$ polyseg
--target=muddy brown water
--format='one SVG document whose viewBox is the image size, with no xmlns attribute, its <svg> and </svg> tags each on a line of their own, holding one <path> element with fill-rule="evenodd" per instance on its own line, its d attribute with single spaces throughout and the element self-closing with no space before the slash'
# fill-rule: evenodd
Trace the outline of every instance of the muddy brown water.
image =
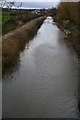
<svg viewBox="0 0 80 120">
<path fill-rule="evenodd" d="M 3 83 L 2 88 L 3 92 L 3 117 L 6 118 L 79 118 L 79 114 L 77 106 L 78 102 L 78 81 L 77 56 L 75 52 L 71 46 L 70 43 L 63 39 L 66 35 L 56 26 L 51 17 L 47 17 L 40 29 L 38 30 L 37 34 L 26 46 L 24 50 L 20 55 L 20 63 L 16 69 L 12 72 L 3 76 Z"/>
</svg>

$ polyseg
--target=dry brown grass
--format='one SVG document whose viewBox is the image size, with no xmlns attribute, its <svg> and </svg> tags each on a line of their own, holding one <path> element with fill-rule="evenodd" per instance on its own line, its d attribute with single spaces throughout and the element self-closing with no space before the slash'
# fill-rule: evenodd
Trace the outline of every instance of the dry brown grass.
<svg viewBox="0 0 80 120">
<path fill-rule="evenodd" d="M 80 58 L 80 41 L 79 43 L 80 40 L 79 39 L 80 37 L 78 33 L 74 33 L 71 37 L 71 40 L 73 45 L 79 56 Z"/>
<path fill-rule="evenodd" d="M 3 71 L 4 71 L 6 67 L 13 66 L 17 63 L 19 54 L 20 54 L 20 52 L 24 47 L 27 41 L 34 36 L 34 33 L 35 35 L 38 29 L 41 25 L 46 17 L 44 16 L 45 17 L 40 17 L 36 19 L 32 20 L 25 25 L 20 28 L 16 29 L 16 30 L 12 36 L 10 36 L 4 40 L 3 39 L 2 48 L 2 56 L 3 60 L 2 58 L 2 63 Z"/>
</svg>

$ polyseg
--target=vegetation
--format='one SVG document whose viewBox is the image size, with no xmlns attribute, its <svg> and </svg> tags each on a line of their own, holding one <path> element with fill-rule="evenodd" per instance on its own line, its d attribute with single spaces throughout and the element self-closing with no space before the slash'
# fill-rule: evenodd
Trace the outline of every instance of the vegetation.
<svg viewBox="0 0 80 120">
<path fill-rule="evenodd" d="M 3 9 L 3 11 L 2 16 L 3 14 L 2 21 L 2 29 L 3 27 L 2 32 L 3 35 L 15 29 L 15 28 L 23 25 L 27 22 L 35 18 L 37 18 L 43 15 L 41 14 L 37 15 L 35 14 L 31 14 L 31 11 L 25 10 L 20 10 L 14 9 L 16 10 L 10 9 Z"/>
<path fill-rule="evenodd" d="M 13 2 L 5 0 L 0 0 L 0 5 L 3 9 L 6 5 L 6 8 L 12 8 L 13 7 L 18 8 L 22 6 L 22 2 L 20 2 L 16 4 L 16 2 L 11 1 Z"/>
<path fill-rule="evenodd" d="M 30 10 L 27 10 L 23 9 L 25 10 L 19 9 L 13 9 L 3 8 L 2 13 L 2 29 L 3 27 L 2 32 L 3 35 L 6 34 L 11 31 L 15 29 L 17 28 L 15 27 L 19 27 L 23 25 L 27 22 L 35 18 L 37 18 L 41 16 L 48 15 L 54 16 L 56 13 L 56 9 L 54 8 L 46 10 L 44 9 L 40 9 L 39 12 L 40 11 L 37 15 L 35 11 L 37 11 L 38 10 L 33 9 L 35 10 L 28 9 Z"/>
<path fill-rule="evenodd" d="M 78 53 L 79 57 L 80 55 L 80 44 L 79 40 L 80 42 L 78 35 L 80 34 L 78 34 L 80 29 L 80 23 L 79 25 L 80 21 L 80 18 L 79 20 L 80 16 L 80 11 L 79 13 L 80 9 L 80 2 L 61 2 L 58 7 L 57 12 L 58 16 L 57 17 L 57 23 L 59 27 L 63 30 L 66 29 L 71 32 L 71 36 L 67 38 L 70 39 L 74 47 Z M 78 32 L 76 31 L 77 29 L 78 31 Z M 74 30 L 73 28 L 74 26 Z"/>
<path fill-rule="evenodd" d="M 33 20 L 29 22 L 25 25 L 19 29 L 19 31 L 16 29 L 15 33 L 11 36 L 10 36 L 7 38 L 3 40 L 2 47 L 2 52 L 3 50 L 2 55 L 3 56 L 2 63 L 3 70 L 4 72 L 4 68 L 11 66 L 13 66 L 17 63 L 19 54 L 22 49 L 24 49 L 26 42 L 35 35 L 38 29 L 41 25 L 46 17 L 44 16 L 45 17 L 40 17 Z"/>
<path fill-rule="evenodd" d="M 71 33 L 71 34 L 68 38 L 67 36 L 67 40 L 70 40 L 73 46 L 77 52 L 78 53 L 79 61 L 80 59 L 80 2 L 61 2 L 58 7 L 57 11 L 58 17 L 57 15 L 57 20 L 56 17 L 54 18 L 58 21 L 57 22 L 58 26 L 64 30 L 64 29 L 68 29 Z M 78 106 L 80 112 L 80 95 L 79 93 Z M 70 25 L 74 27 L 79 31 L 77 32 L 67 25 Z M 65 21 L 67 23 L 66 26 L 63 22 Z M 80 90 L 80 85 L 78 86 L 79 88 L 79 92 Z M 79 62 L 80 64 L 80 61 Z"/>
<path fill-rule="evenodd" d="M 78 27 L 78 9 L 79 3 L 77 2 L 61 2 L 58 7 L 58 15 L 60 19 L 64 20 L 68 20 L 77 25 Z"/>
</svg>

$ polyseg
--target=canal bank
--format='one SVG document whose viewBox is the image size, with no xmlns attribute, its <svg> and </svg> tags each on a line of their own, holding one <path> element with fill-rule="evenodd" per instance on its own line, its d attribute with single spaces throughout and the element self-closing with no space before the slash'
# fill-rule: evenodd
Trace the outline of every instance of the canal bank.
<svg viewBox="0 0 80 120">
<path fill-rule="evenodd" d="M 53 21 L 52 17 L 47 17 L 47 18 L 42 25 L 38 31 L 36 36 L 30 41 L 27 43 L 25 49 L 21 53 L 19 59 L 20 62 L 18 66 L 13 72 L 9 74 L 9 73 L 4 76 L 3 77 L 3 83 L 2 87 L 3 91 L 3 118 L 79 118 L 78 105 L 78 76 L 77 61 L 77 57 L 76 53 L 69 43 L 69 42 L 65 41 L 64 38 L 66 36 L 63 31 L 60 30 Z"/>
<path fill-rule="evenodd" d="M 79 58 L 80 58 L 80 45 L 79 40 L 80 32 L 79 28 L 76 28 L 74 24 L 73 26 L 73 23 L 70 23 L 69 20 L 64 20 L 66 21 L 61 20 L 57 15 L 53 17 L 54 21 L 55 21 L 57 26 L 63 31 L 64 31 L 64 32 L 66 35 L 65 39 L 70 42 L 71 42 L 71 43 L 73 47 L 77 53 Z"/>
<path fill-rule="evenodd" d="M 33 20 L 32 20 L 23 26 L 17 29 L 11 33 L 9 35 L 9 33 L 3 37 L 4 39 L 2 41 L 2 57 L 3 55 L 2 63 L 3 73 L 8 67 L 12 67 L 15 66 L 18 62 L 18 58 L 20 54 L 20 50 L 21 52 L 24 48 L 26 44 L 26 42 L 27 42 L 36 35 L 38 29 L 39 29 L 43 22 L 46 18 L 46 16 L 42 16 L 42 17 L 37 18 Z"/>
</svg>

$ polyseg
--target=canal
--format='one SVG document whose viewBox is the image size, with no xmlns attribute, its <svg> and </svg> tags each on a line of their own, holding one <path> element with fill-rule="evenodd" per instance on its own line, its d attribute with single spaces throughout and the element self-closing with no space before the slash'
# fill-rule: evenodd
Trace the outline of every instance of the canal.
<svg viewBox="0 0 80 120">
<path fill-rule="evenodd" d="M 63 31 L 60 30 L 53 21 L 52 17 L 47 17 L 41 27 L 38 31 L 36 36 L 26 44 L 25 49 L 21 52 L 19 60 L 20 61 L 18 65 L 13 71 L 14 72 L 6 73 L 3 77 L 2 91 L 3 97 L 3 113 L 3 117 L 6 118 L 78 118 L 79 116 L 77 105 L 78 105 L 78 75 L 77 56 L 74 50 L 71 46 L 72 45 L 63 38 L 66 37 L 66 36 Z"/>
</svg>

